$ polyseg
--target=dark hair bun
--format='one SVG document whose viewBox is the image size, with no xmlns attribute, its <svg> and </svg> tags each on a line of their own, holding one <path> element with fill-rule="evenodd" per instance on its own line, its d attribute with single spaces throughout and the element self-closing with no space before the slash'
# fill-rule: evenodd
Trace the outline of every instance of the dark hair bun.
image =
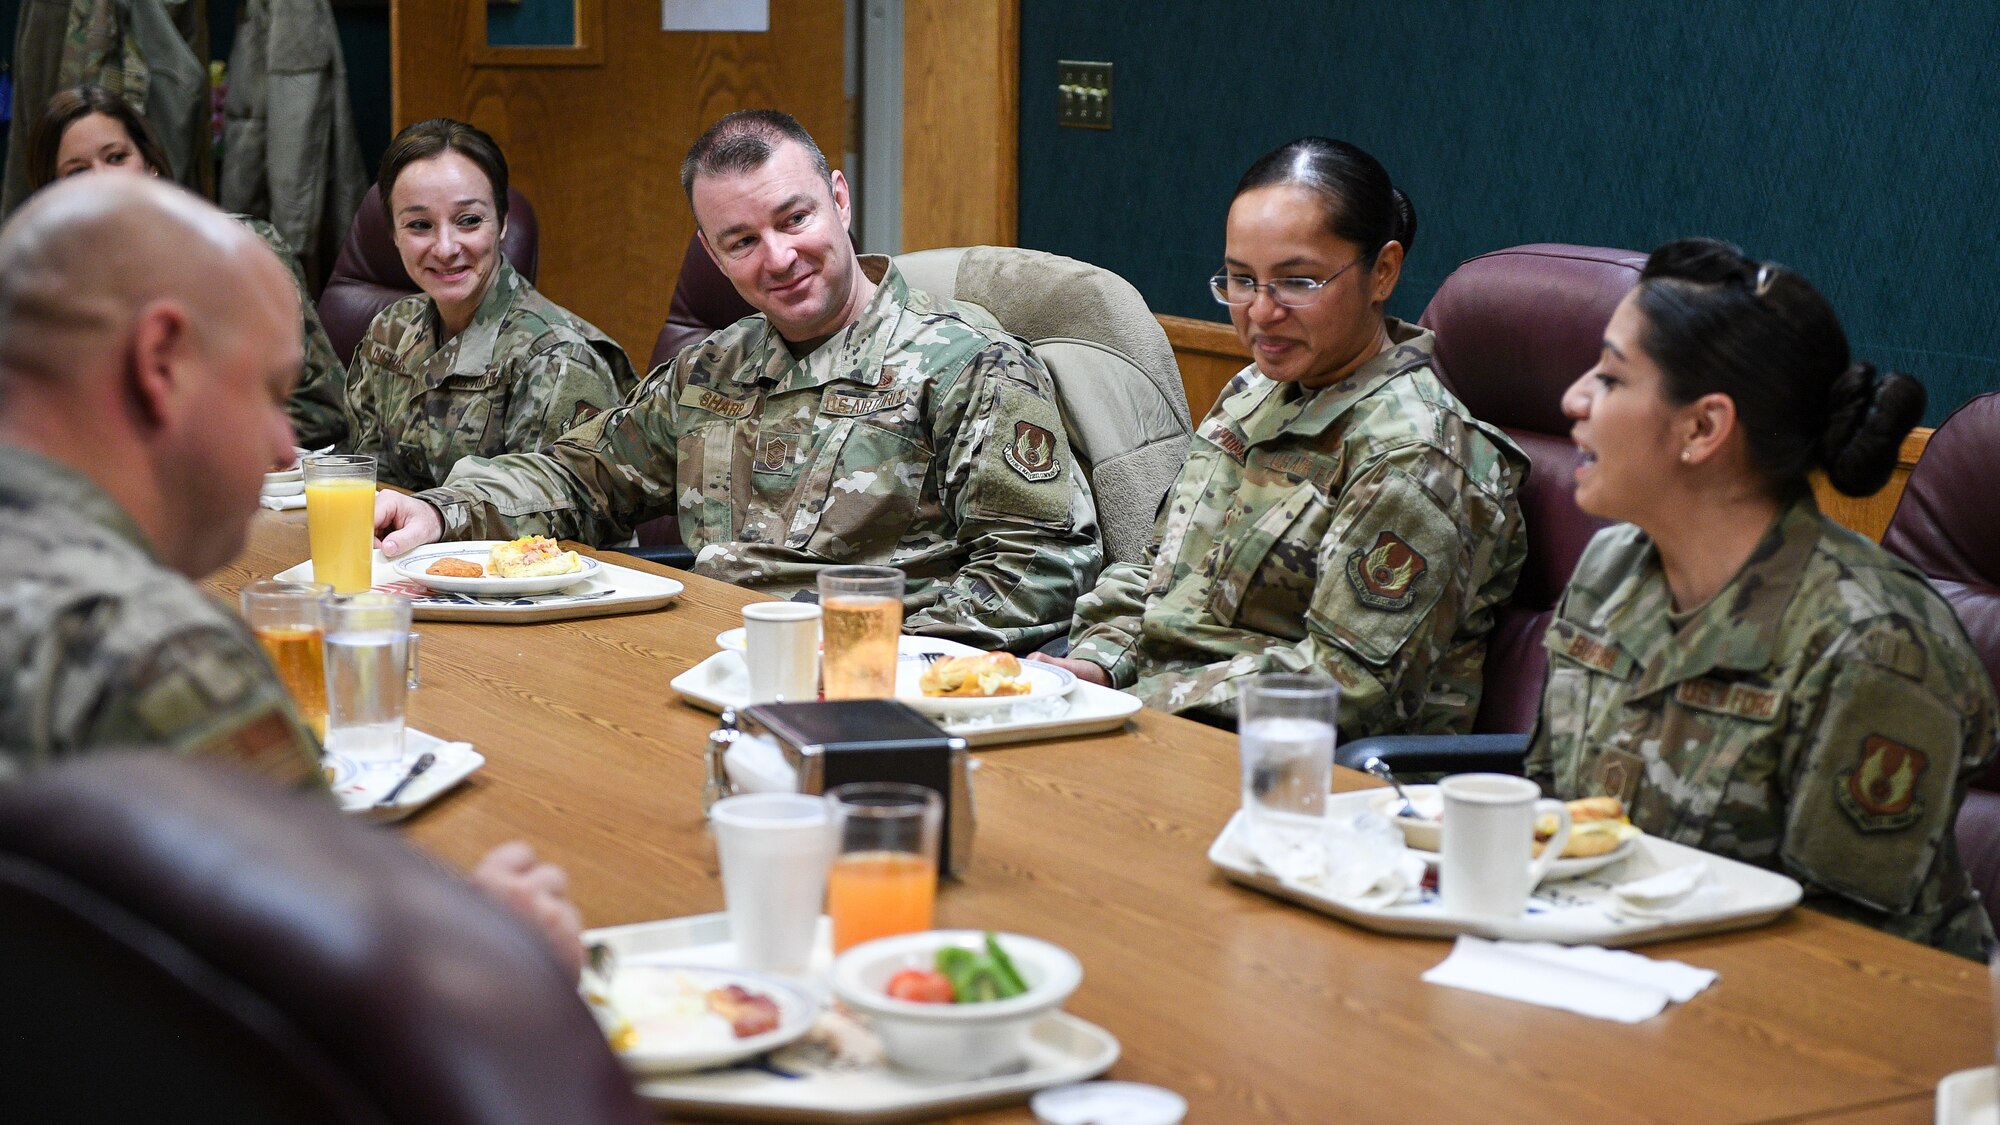
<svg viewBox="0 0 2000 1125">
<path fill-rule="evenodd" d="M 1642 276 L 1648 278 L 1658 277 L 1701 284 L 1718 284 L 1728 282 L 1748 283 L 1753 279 L 1755 266 L 1734 244 L 1715 239 L 1698 237 L 1680 239 L 1660 246 L 1650 254 Z"/>
<path fill-rule="evenodd" d="M 1417 231 L 1417 218 L 1413 203 L 1401 188 L 1391 185 L 1392 204 L 1396 219 L 1393 239 L 1401 244 L 1407 261 L 1408 254 L 1412 251 Z"/>
<path fill-rule="evenodd" d="M 1834 382 L 1828 391 L 1828 422 L 1820 442 L 1820 462 L 1834 488 L 1849 496 L 1869 496 L 1883 487 L 1897 464 L 1902 441 L 1921 418 L 1926 403 L 1926 391 L 1915 379 L 1897 372 L 1878 373 L 1873 364 L 1861 363 L 1850 366 Z"/>
</svg>

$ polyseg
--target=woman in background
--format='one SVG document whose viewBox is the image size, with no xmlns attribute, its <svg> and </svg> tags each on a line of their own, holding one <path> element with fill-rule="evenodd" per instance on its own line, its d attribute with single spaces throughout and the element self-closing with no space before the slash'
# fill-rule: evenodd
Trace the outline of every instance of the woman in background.
<svg viewBox="0 0 2000 1125">
<path fill-rule="evenodd" d="M 101 86 L 85 85 L 60 91 L 50 99 L 43 118 L 30 140 L 28 175 L 32 189 L 56 179 L 101 170 L 158 176 L 171 175 L 163 146 L 142 114 L 118 95 Z M 273 226 L 264 220 L 241 214 L 232 216 L 258 234 L 293 275 L 300 302 L 305 365 L 287 408 L 300 446 L 310 449 L 339 444 L 348 436 L 343 404 L 345 372 L 323 328 L 295 252 Z"/>
<path fill-rule="evenodd" d="M 1996 709 L 1991 683 L 1950 608 L 1914 568 L 1819 513 L 1807 475 L 1820 468 L 1838 491 L 1860 497 L 1880 490 L 1924 404 L 1923 389 L 1909 377 L 1851 363 L 1847 339 L 1830 305 L 1802 276 L 1718 242 L 1694 238 L 1659 247 L 1607 325 L 1600 362 L 1564 394 L 1580 452 L 1575 499 L 1585 512 L 1624 522 L 1598 533 L 1582 556 L 1545 639 L 1551 663 L 1527 769 L 1554 796 L 1617 795 L 1645 832 L 1789 874 L 1804 883 L 1810 904 L 1892 933 L 1983 960 L 1993 934 L 1954 849 L 1953 825 L 1969 781 L 1993 754 Z"/>
<path fill-rule="evenodd" d="M 488 134 L 463 122 L 437 117 L 408 127 L 390 143 L 378 177 L 379 192 L 403 265 L 422 292 L 393 303 L 376 316 L 356 352 L 346 380 L 352 451 L 377 455 L 380 480 L 415 490 L 439 486 L 462 456 L 537 451 L 577 425 L 616 405 L 637 382 L 623 349 L 594 327 L 548 300 L 512 268 L 501 251 L 508 198 L 506 160 Z"/>
<path fill-rule="evenodd" d="M 1478 707 L 1485 645 L 1496 605 L 1512 591 L 1527 549 L 1515 493 L 1526 477 L 1527 461 L 1503 434 L 1471 417 L 1433 370 L 1433 334 L 1383 314 L 1415 232 L 1415 210 L 1374 157 L 1345 142 L 1309 136 L 1264 155 L 1241 178 L 1227 216 L 1224 267 L 1209 283 L 1254 359 L 1228 386 L 1201 426 L 1169 499 L 1152 565 L 1113 565 L 1078 605 L 1066 667 L 1091 682 L 1133 690 L 1151 707 L 1229 723 L 1244 680 L 1265 671 L 1318 672 L 1341 683 L 1338 723 L 1342 735 L 1468 732 Z"/>
</svg>

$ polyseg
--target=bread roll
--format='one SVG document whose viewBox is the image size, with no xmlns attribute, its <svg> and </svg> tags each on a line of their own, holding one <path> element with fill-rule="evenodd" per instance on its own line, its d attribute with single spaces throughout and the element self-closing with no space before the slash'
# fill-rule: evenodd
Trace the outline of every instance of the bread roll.
<svg viewBox="0 0 2000 1125">
<path fill-rule="evenodd" d="M 926 697 L 1002 697 L 1026 694 L 1031 686 L 1023 674 L 1019 660 L 1011 654 L 1001 652 L 949 657 L 936 661 L 921 676 L 919 688 Z"/>
</svg>

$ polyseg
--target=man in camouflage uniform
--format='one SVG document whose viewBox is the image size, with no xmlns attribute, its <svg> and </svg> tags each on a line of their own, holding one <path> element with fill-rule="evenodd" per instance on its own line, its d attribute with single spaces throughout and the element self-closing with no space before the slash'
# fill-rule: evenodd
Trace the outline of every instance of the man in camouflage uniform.
<svg viewBox="0 0 2000 1125">
<path fill-rule="evenodd" d="M 489 285 L 467 327 L 442 343 L 436 302 L 422 293 L 403 298 L 376 316 L 357 349 L 345 388 L 351 452 L 377 455 L 380 481 L 414 489 L 436 487 L 461 458 L 540 450 L 576 426 L 619 403 L 637 382 L 623 349 L 595 327 L 544 297 L 505 260 L 496 241 L 492 253 L 500 257 Z"/>
<path fill-rule="evenodd" d="M 1809 494 L 1787 507 L 1731 582 L 1698 609 L 1677 614 L 1652 540 L 1628 523 L 1599 532 L 1581 559 L 1545 639 L 1551 663 L 1527 770 L 1547 791 L 1564 798 L 1606 794 L 1622 798 L 1634 824 L 1650 834 L 1788 874 L 1805 884 L 1808 904 L 1888 932 L 1982 960 L 1993 939 L 1987 916 L 1958 859 L 1952 829 L 1969 783 L 1994 752 L 1996 708 L 1991 682 L 1949 607 L 1912 567 L 1822 516 Z"/>
<path fill-rule="evenodd" d="M 1306 395 L 1249 367 L 1231 382 L 1201 427 L 1168 503 L 1152 565 L 1116 564 L 1078 606 L 1069 658 L 1101 667 L 1112 685 L 1131 690 L 1153 708 L 1234 721 L 1236 699 L 1246 678 L 1263 671 L 1327 674 L 1342 684 L 1337 725 L 1343 735 L 1468 732 L 1478 708 L 1486 637 L 1497 605 L 1511 593 L 1525 558 L 1526 542 L 1516 492 L 1527 477 L 1526 459 L 1502 433 L 1472 418 L 1432 371 L 1433 334 L 1390 318 L 1390 346 L 1337 383 Z"/>
<path fill-rule="evenodd" d="M 189 581 L 227 563 L 242 546 L 266 467 L 291 450 L 292 432 L 282 409 L 301 365 L 297 310 L 281 264 L 236 223 L 193 195 L 147 178 L 91 175 L 47 187 L 0 230 L 0 782 L 80 754 L 115 748 L 159 748 L 214 757 L 275 779 L 319 784 L 318 746 L 245 626 Z M 564 895 L 565 876 L 516 842 L 495 850 L 472 873 L 471 880 L 536 922 L 573 969 L 580 961 L 580 919 Z"/>
<path fill-rule="evenodd" d="M 759 314 L 721 331 L 654 371 L 625 405 L 580 427 L 541 454 L 463 460 L 444 486 L 413 499 L 385 492 L 377 501 L 384 552 L 394 555 L 438 538 L 501 537 L 533 532 L 610 543 L 639 522 L 675 509 L 700 574 L 781 592 L 810 588 L 825 565 L 853 563 L 891 564 L 908 574 L 905 629 L 993 648 L 1029 650 L 1065 631 L 1077 595 L 1093 581 L 1102 558 L 1091 497 L 1071 451 L 1049 374 L 1020 341 L 977 324 L 949 303 L 914 294 L 886 259 L 858 259 L 849 240 L 850 211 L 846 185 L 792 118 L 768 110 L 726 117 L 697 141 L 683 170 L 703 244 Z"/>
<path fill-rule="evenodd" d="M 310 450 L 343 443 L 347 440 L 348 426 L 344 411 L 346 373 L 320 320 L 296 254 L 276 228 L 266 221 L 247 215 L 231 215 L 258 236 L 290 272 L 299 299 L 304 350 L 303 372 L 286 406 L 299 445 Z"/>
</svg>

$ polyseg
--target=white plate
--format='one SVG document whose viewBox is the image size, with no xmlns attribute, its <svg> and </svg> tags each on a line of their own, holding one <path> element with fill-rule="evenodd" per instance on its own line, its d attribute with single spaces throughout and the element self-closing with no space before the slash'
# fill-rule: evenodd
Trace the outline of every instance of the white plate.
<svg viewBox="0 0 2000 1125">
<path fill-rule="evenodd" d="M 985 706 L 961 715 L 934 714 L 934 719 L 946 732 L 963 737 L 975 749 L 1060 737 L 1075 737 L 1120 729 L 1143 708 L 1137 696 L 1078 680 L 1069 694 L 1013 705 L 1003 698 L 998 706 Z M 690 704 L 712 712 L 749 706 L 748 670 L 739 652 L 716 652 L 673 679 L 670 685 Z M 979 651 L 955 642 L 938 638 L 903 636 L 898 644 L 903 655 L 932 651 L 959 654 Z"/>
<path fill-rule="evenodd" d="M 303 482 L 296 479 L 285 480 L 273 478 L 277 475 L 267 475 L 265 483 L 260 487 L 260 496 L 274 498 L 303 495 L 304 490 Z"/>
<path fill-rule="evenodd" d="M 413 617 L 421 621 L 456 621 L 525 624 L 648 611 L 665 607 L 684 592 L 684 585 L 676 579 L 600 560 L 590 578 L 573 588 L 550 594 L 479 596 L 434 590 L 400 576 L 378 549 L 372 553 L 371 588 L 411 598 Z M 312 581 L 314 573 L 309 559 L 273 575 L 279 581 Z"/>
<path fill-rule="evenodd" d="M 440 558 L 459 558 L 486 566 L 490 551 L 497 541 L 469 541 L 422 548 L 394 561 L 391 565 L 398 575 L 434 590 L 478 596 L 504 596 L 549 593 L 588 581 L 596 573 L 599 564 L 593 559 L 579 555 L 580 569 L 566 574 L 521 578 L 481 577 L 450 577 L 426 574 L 424 569 Z"/>
<path fill-rule="evenodd" d="M 2000 1125 L 2000 1090 L 1996 1090 L 1996 1067 L 1987 1066 L 1959 1071 L 1945 1077 L 1937 1087 L 1934 1116 L 1935 1125 Z"/>
<path fill-rule="evenodd" d="M 935 716 L 964 716 L 980 714 L 1015 705 L 1056 699 L 1069 694 L 1077 683 L 1076 676 L 1060 666 L 1025 661 L 1021 663 L 1023 677 L 1029 681 L 1030 691 L 1020 695 L 995 697 L 936 697 L 923 695 L 919 685 L 922 676 L 932 663 L 919 653 L 900 654 L 897 675 L 897 699 L 913 709 Z"/>
<path fill-rule="evenodd" d="M 403 756 L 395 762 L 360 765 L 339 755 L 326 754 L 322 762 L 336 772 L 330 785 L 345 813 L 380 822 L 399 821 L 440 796 L 483 766 L 486 759 L 467 742 L 447 742 L 421 731 L 406 728 Z M 377 803 L 401 780 L 418 757 L 427 750 L 435 755 L 434 764 L 410 782 L 391 805 L 383 806 Z"/>
<path fill-rule="evenodd" d="M 925 1078 L 883 1066 L 836 1071 L 810 1058 L 805 1044 L 781 1050 L 763 1067 L 752 1066 L 640 1079 L 638 1093 L 659 1110 L 706 1119 L 880 1124 L 921 1121 L 1021 1103 L 1036 1090 L 1083 1081 L 1101 1074 L 1118 1060 L 1119 1041 L 1100 1027 L 1059 1010 L 1042 1017 L 1030 1030 L 1026 1068 L 1010 1074 L 967 1080 Z M 586 942 L 603 942 L 613 949 L 622 965 L 661 963 L 732 967 L 737 957 L 725 914 L 709 914 L 600 929 L 585 934 Z M 823 917 L 807 990 L 822 990 L 831 960 L 830 927 Z"/>
<path fill-rule="evenodd" d="M 1624 946 L 1757 926 L 1777 918 L 1799 902 L 1803 888 L 1789 877 L 1653 836 L 1638 838 L 1634 853 L 1622 863 L 1560 883 L 1546 882 L 1535 891 L 1524 914 L 1515 919 L 1448 915 L 1435 891 L 1426 890 L 1417 901 L 1384 906 L 1334 896 L 1315 886 L 1279 879 L 1257 864 L 1240 841 L 1241 813 L 1234 816 L 1207 852 L 1209 860 L 1231 880 L 1367 929 L 1414 936 L 1448 937 L 1463 933 L 1496 939 Z M 1634 917 L 1615 911 L 1616 886 L 1697 862 L 1707 867 L 1711 887 L 1657 916 Z M 1372 789 L 1332 794 L 1327 804 L 1328 817 L 1354 816 L 1366 810 L 1376 791 Z"/>
<path fill-rule="evenodd" d="M 774 1050 L 798 1039 L 810 1029 L 820 1010 L 818 1001 L 793 984 L 766 975 L 735 969 L 653 962 L 627 963 L 621 959 L 616 974 L 686 973 L 703 990 L 735 985 L 772 999 L 779 1011 L 779 1027 L 763 1034 L 728 1041 L 665 1045 L 649 1044 L 645 1040 L 618 1054 L 630 1068 L 641 1075 L 673 1074 L 722 1066 Z M 613 982 L 630 988 L 631 982 Z"/>
<path fill-rule="evenodd" d="M 1394 811 L 1401 801 L 1394 789 L 1369 790 L 1369 806 L 1388 818 L 1401 829 L 1412 850 L 1422 857 L 1427 866 L 1435 868 L 1439 862 L 1436 847 L 1427 845 L 1420 837 L 1422 828 L 1438 829 L 1437 819 L 1415 821 L 1396 815 Z M 1623 841 L 1610 852 L 1590 857 L 1559 858 L 1552 865 L 1543 882 L 1557 882 L 1573 879 L 1596 872 L 1635 853 L 1639 837 Z M 1430 814 L 1441 808 L 1442 800 L 1435 785 L 1408 785 L 1403 788 L 1411 803 L 1419 812 Z"/>
</svg>

